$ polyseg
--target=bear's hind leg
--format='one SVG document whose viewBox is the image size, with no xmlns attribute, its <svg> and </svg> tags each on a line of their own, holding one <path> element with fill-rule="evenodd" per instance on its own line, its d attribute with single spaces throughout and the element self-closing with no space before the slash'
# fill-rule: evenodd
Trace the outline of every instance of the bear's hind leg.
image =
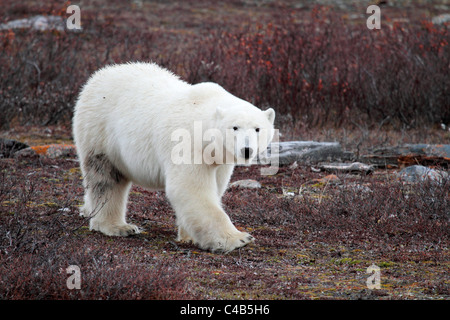
<svg viewBox="0 0 450 320">
<path fill-rule="evenodd" d="M 128 194 L 131 187 L 130 181 L 123 176 L 112 164 L 104 154 L 91 155 L 82 165 L 85 173 L 84 179 L 85 191 L 85 204 L 82 209 L 82 214 L 86 216 L 90 217 L 90 229 L 99 231 L 107 235 L 114 236 L 126 236 L 139 233 L 139 228 L 135 225 L 126 223 L 126 209 Z"/>
</svg>

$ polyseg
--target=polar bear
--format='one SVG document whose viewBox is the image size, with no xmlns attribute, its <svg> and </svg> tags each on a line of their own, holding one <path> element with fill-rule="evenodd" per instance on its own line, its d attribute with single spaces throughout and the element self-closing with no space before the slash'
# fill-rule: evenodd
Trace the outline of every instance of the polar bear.
<svg viewBox="0 0 450 320">
<path fill-rule="evenodd" d="M 152 190 L 164 190 L 175 212 L 178 231 L 178 241 L 192 241 L 201 248 L 215 252 L 228 252 L 246 245 L 255 240 L 252 236 L 237 229 L 222 208 L 221 199 L 226 189 L 236 163 L 250 164 L 258 154 L 266 149 L 273 137 L 275 112 L 272 108 L 262 111 L 250 103 L 234 96 L 215 83 L 202 83 L 191 85 L 169 71 L 153 63 L 142 62 L 107 66 L 94 73 L 83 87 L 76 103 L 73 120 L 73 133 L 82 172 L 85 192 L 81 214 L 90 218 L 90 228 L 111 236 L 125 236 L 141 232 L 138 226 L 125 222 L 128 193 L 133 183 Z M 185 152 L 183 161 L 174 158 L 181 152 Z M 190 135 L 188 137 L 178 136 L 176 132 Z"/>
</svg>

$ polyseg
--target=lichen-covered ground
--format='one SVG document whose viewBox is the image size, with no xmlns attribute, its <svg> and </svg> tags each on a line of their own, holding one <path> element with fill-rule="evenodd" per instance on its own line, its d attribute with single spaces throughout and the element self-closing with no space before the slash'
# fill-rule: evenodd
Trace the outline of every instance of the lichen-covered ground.
<svg viewBox="0 0 450 320">
<path fill-rule="evenodd" d="M 133 186 L 128 205 L 128 219 L 145 230 L 139 235 L 126 238 L 108 237 L 88 229 L 88 221 L 77 214 L 82 200 L 81 176 L 76 158 L 51 159 L 44 157 L 18 159 L 0 159 L 0 299 L 446 299 L 450 298 L 449 267 L 449 235 L 450 181 L 437 185 L 426 183 L 413 185 L 400 183 L 392 170 L 379 170 L 368 176 L 338 174 L 339 180 L 318 180 L 329 174 L 312 172 L 310 167 L 301 165 L 296 168 L 283 167 L 274 176 L 261 176 L 259 166 L 237 168 L 231 180 L 254 179 L 261 182 L 262 189 L 229 189 L 223 199 L 224 207 L 237 227 L 249 232 L 257 238 L 255 244 L 225 255 L 205 252 L 192 245 L 175 243 L 176 232 L 174 214 L 163 192 L 151 192 Z M 71 265 L 79 266 L 81 274 L 81 290 L 68 290 L 66 282 L 69 276 L 65 269 Z M 380 268 L 380 289 L 369 289 L 367 268 L 374 264 Z M 45 131 L 29 140 L 41 143 L 46 137 Z M 71 136 L 61 133 L 59 141 L 68 142 Z"/>
</svg>

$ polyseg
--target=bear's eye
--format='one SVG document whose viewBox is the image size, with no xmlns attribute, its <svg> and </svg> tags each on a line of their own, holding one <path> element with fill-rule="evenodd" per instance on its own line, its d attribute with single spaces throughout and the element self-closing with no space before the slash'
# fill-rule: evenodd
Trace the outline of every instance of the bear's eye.
<svg viewBox="0 0 450 320">
<path fill-rule="evenodd" d="M 235 125 L 233 128 L 234 131 L 237 131 L 238 129 L 237 125 L 236 127 Z"/>
<path fill-rule="evenodd" d="M 260 131 L 260 128 L 255 128 L 255 131 L 258 132 Z"/>
</svg>

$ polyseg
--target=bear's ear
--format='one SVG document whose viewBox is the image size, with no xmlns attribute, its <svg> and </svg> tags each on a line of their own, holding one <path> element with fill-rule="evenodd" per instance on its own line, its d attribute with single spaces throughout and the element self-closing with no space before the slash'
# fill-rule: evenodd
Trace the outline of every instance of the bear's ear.
<svg viewBox="0 0 450 320">
<path fill-rule="evenodd" d="M 269 122 L 273 124 L 275 119 L 275 113 L 274 109 L 270 108 L 268 109 L 264 111 L 263 111 L 269 121 Z"/>
<path fill-rule="evenodd" d="M 221 107 L 216 107 L 216 118 L 218 119 L 222 119 L 224 118 L 226 113 L 225 114 L 225 109 L 224 109 Z"/>
</svg>

